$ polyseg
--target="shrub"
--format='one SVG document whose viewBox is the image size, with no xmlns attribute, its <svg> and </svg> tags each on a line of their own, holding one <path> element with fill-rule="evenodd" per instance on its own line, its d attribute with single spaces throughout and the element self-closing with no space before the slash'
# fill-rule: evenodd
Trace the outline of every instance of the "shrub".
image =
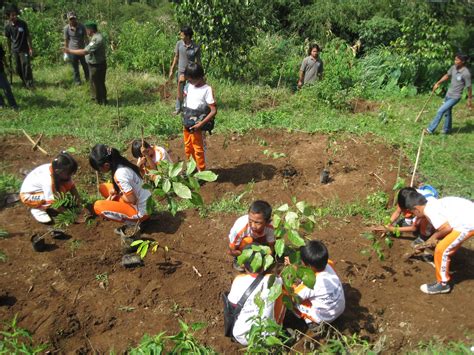
<svg viewBox="0 0 474 355">
<path fill-rule="evenodd" d="M 369 20 L 362 21 L 360 26 L 359 33 L 362 43 L 366 49 L 371 49 L 381 45 L 388 46 L 390 42 L 395 40 L 401 35 L 400 28 L 400 23 L 396 20 L 392 18 L 381 17 L 376 15 Z"/>
</svg>

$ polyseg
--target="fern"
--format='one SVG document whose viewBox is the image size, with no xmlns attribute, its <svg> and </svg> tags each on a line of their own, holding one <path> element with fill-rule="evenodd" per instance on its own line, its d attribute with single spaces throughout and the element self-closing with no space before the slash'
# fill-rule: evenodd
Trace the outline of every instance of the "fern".
<svg viewBox="0 0 474 355">
<path fill-rule="evenodd" d="M 57 209 L 62 207 L 65 208 L 72 208 L 80 206 L 76 198 L 70 192 L 62 193 L 64 192 L 60 192 L 55 194 L 55 199 L 51 206 L 52 208 Z"/>
</svg>

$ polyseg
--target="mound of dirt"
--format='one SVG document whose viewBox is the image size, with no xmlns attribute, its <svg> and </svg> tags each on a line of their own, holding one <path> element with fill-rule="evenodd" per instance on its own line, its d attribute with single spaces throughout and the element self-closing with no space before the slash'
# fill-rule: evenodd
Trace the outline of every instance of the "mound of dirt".
<svg viewBox="0 0 474 355">
<path fill-rule="evenodd" d="M 128 269 L 121 266 L 121 239 L 112 232 L 118 225 L 113 222 L 98 220 L 93 225 L 77 224 L 68 228 L 69 239 L 58 240 L 47 237 L 45 241 L 50 247 L 42 253 L 32 251 L 30 240 L 31 234 L 44 232 L 45 227 L 36 224 L 25 207 L 19 203 L 0 210 L 0 226 L 9 232 L 9 237 L 0 241 L 0 249 L 9 257 L 1 266 L 0 318 L 7 321 L 17 314 L 20 326 L 29 329 L 36 341 L 50 342 L 52 350 L 62 353 L 122 352 L 139 341 L 144 333 L 155 334 L 161 331 L 175 332 L 179 330 L 177 318 L 187 322 L 204 321 L 209 326 L 197 334 L 200 340 L 220 352 L 234 353 L 240 348 L 223 336 L 223 320 L 220 293 L 228 289 L 235 275 L 230 258 L 225 254 L 228 232 L 238 215 L 217 212 L 204 219 L 194 209 L 181 212 L 174 217 L 163 212 L 147 227 L 146 234 L 170 250 L 165 255 L 161 248 L 156 254 L 148 254 L 143 267 Z M 392 249 L 386 250 L 386 262 L 363 256 L 360 251 L 370 245 L 360 234 L 368 228 L 359 216 L 341 219 L 330 217 L 326 223 L 321 222 L 313 236 L 323 241 L 328 247 L 344 286 L 346 297 L 346 310 L 335 325 L 342 332 L 348 334 L 356 332 L 373 341 L 386 334 L 388 350 L 394 351 L 416 345 L 420 341 L 438 335 L 448 339 L 459 339 L 465 331 L 474 329 L 470 296 L 474 291 L 474 260 L 472 250 L 462 248 L 453 259 L 452 266 L 456 286 L 450 295 L 428 296 L 419 292 L 419 284 L 434 281 L 434 269 L 429 264 L 418 261 L 403 262 L 402 257 L 409 247 L 410 240 L 396 240 Z M 249 199 L 265 199 L 274 205 L 290 201 L 291 196 L 322 206 L 330 200 L 338 200 L 341 204 L 361 199 L 374 192 L 382 190 L 390 194 L 397 175 L 398 153 L 370 137 L 342 137 L 331 141 L 332 156 L 327 156 L 328 137 L 317 134 L 289 133 L 278 131 L 254 131 L 244 135 L 213 135 L 208 138 L 208 168 L 219 174 L 218 182 L 203 185 L 202 192 L 206 203 L 250 189 Z M 6 171 L 20 176 L 19 169 L 30 169 L 51 159 L 31 150 L 22 137 L 1 137 L 0 151 Z M 79 188 L 95 191 L 95 175 L 89 167 L 85 154 L 78 157 L 81 167 L 75 180 Z M 69 137 L 44 139 L 43 147 L 51 151 L 70 147 L 88 147 L 91 143 L 84 144 Z M 184 158 L 181 138 L 169 142 L 169 151 L 174 161 Z M 330 172 L 330 181 L 326 184 L 320 184 L 320 173 L 326 166 Z"/>
</svg>

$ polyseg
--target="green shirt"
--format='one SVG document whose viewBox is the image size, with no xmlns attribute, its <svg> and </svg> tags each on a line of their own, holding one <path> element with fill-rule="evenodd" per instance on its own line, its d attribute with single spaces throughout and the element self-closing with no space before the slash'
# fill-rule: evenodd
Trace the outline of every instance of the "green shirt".
<svg viewBox="0 0 474 355">
<path fill-rule="evenodd" d="M 99 33 L 95 33 L 92 37 L 89 43 L 84 49 L 89 53 L 85 57 L 87 64 L 100 64 L 106 62 L 106 45 L 103 36 Z"/>
</svg>

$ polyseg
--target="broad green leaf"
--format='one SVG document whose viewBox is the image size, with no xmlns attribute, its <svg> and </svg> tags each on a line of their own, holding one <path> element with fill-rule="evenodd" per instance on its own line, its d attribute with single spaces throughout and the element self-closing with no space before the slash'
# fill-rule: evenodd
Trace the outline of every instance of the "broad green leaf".
<svg viewBox="0 0 474 355">
<path fill-rule="evenodd" d="M 302 225 L 304 230 L 308 233 L 309 233 L 313 232 L 314 228 L 314 223 L 310 221 L 307 221 Z"/>
<path fill-rule="evenodd" d="M 154 244 L 154 245 L 152 249 L 152 251 L 154 254 L 157 250 L 159 246 L 159 244 L 158 243 Z"/>
<path fill-rule="evenodd" d="M 249 259 L 253 252 L 251 249 L 246 249 L 242 251 L 241 255 L 239 255 L 237 259 L 237 263 L 240 265 L 242 265 Z"/>
<path fill-rule="evenodd" d="M 206 327 L 207 324 L 203 322 L 194 322 L 196 323 L 192 323 L 191 326 L 192 331 L 197 331 Z"/>
<path fill-rule="evenodd" d="M 154 213 L 155 209 L 156 203 L 152 197 L 151 196 L 147 199 L 146 204 L 146 210 L 148 215 L 152 215 Z"/>
<path fill-rule="evenodd" d="M 251 245 L 251 249 L 256 252 L 258 252 L 262 250 L 261 246 L 260 245 L 252 244 Z"/>
<path fill-rule="evenodd" d="M 149 170 L 148 173 L 150 175 L 156 175 L 157 177 L 161 177 L 161 173 L 157 170 Z"/>
<path fill-rule="evenodd" d="M 275 230 L 274 229 L 274 233 L 277 238 L 283 238 L 286 232 L 287 231 L 283 228 L 279 228 Z"/>
<path fill-rule="evenodd" d="M 194 175 L 195 178 L 209 182 L 216 181 L 218 177 L 218 175 L 211 171 L 202 171 L 195 174 Z"/>
<path fill-rule="evenodd" d="M 295 221 L 298 220 L 298 216 L 296 212 L 290 211 L 285 216 L 285 221 L 290 224 L 291 224 Z"/>
<path fill-rule="evenodd" d="M 275 210 L 280 212 L 284 212 L 288 211 L 289 207 L 289 205 L 288 204 L 284 204 L 280 206 Z"/>
<path fill-rule="evenodd" d="M 74 147 L 70 147 L 66 149 L 66 152 L 71 153 L 76 153 L 76 149 Z"/>
<path fill-rule="evenodd" d="M 196 167 L 196 163 L 193 157 L 190 157 L 189 161 L 187 163 L 186 171 L 186 175 L 190 175 L 195 171 Z"/>
<path fill-rule="evenodd" d="M 271 274 L 273 275 L 270 275 L 267 286 L 269 287 L 267 288 L 271 288 L 273 285 L 276 279 L 276 275 L 275 274 Z"/>
<path fill-rule="evenodd" d="M 261 297 L 261 291 L 260 291 L 255 295 L 254 300 L 255 304 L 256 304 L 259 309 L 259 310 L 264 308 L 265 304 L 264 300 Z"/>
<path fill-rule="evenodd" d="M 191 203 L 195 206 L 200 206 L 204 205 L 204 203 L 202 198 L 200 194 L 193 191 L 192 193 L 191 191 L 191 200 L 190 198 Z"/>
<path fill-rule="evenodd" d="M 297 270 L 297 275 L 302 281 L 304 285 L 311 289 L 313 288 L 316 281 L 316 276 L 314 272 L 310 268 L 302 266 L 299 266 Z"/>
<path fill-rule="evenodd" d="M 167 193 L 170 191 L 171 187 L 171 183 L 169 179 L 165 179 L 163 183 L 163 187 L 162 187 L 164 192 Z"/>
<path fill-rule="evenodd" d="M 278 345 L 283 346 L 283 344 L 281 340 L 274 336 L 270 335 L 265 338 L 265 341 L 266 345 L 271 346 L 273 346 Z"/>
<path fill-rule="evenodd" d="M 260 248 L 261 248 L 260 250 L 264 252 L 265 255 L 270 255 L 272 254 L 272 250 L 269 246 L 263 245 L 261 245 Z"/>
<path fill-rule="evenodd" d="M 290 297 L 286 295 L 284 295 L 282 299 L 283 303 L 288 310 L 290 310 L 294 309 L 294 306 L 292 301 Z"/>
<path fill-rule="evenodd" d="M 143 248 L 142 246 L 140 253 L 140 257 L 143 259 L 146 255 L 148 251 L 149 243 L 145 243 L 147 244 L 142 244 Z"/>
<path fill-rule="evenodd" d="M 181 183 L 177 182 L 173 182 L 172 184 L 173 190 L 180 198 L 185 199 L 190 199 L 191 197 L 191 190 L 185 185 Z"/>
<path fill-rule="evenodd" d="M 298 232 L 294 230 L 289 230 L 288 233 L 288 239 L 291 243 L 297 247 L 301 247 L 305 245 L 305 242 L 303 238 L 301 238 Z"/>
<path fill-rule="evenodd" d="M 144 242 L 143 240 L 136 240 L 132 242 L 131 245 L 132 246 L 136 246 Z"/>
<path fill-rule="evenodd" d="M 179 162 L 170 165 L 169 168 L 168 174 L 170 178 L 173 178 L 178 176 L 182 170 L 183 168 L 184 163 L 183 162 Z"/>
<path fill-rule="evenodd" d="M 253 272 L 257 272 L 261 269 L 263 260 L 262 258 L 262 254 L 258 252 L 256 253 L 255 253 L 252 261 L 250 267 L 251 265 L 251 269 Z"/>
<path fill-rule="evenodd" d="M 296 196 L 292 196 L 291 199 L 292 203 L 294 204 L 298 203 L 297 202 Z"/>
<path fill-rule="evenodd" d="M 142 186 L 143 189 L 147 189 L 149 190 L 153 189 L 153 186 L 152 185 L 148 183 L 144 183 Z"/>
<path fill-rule="evenodd" d="M 297 202 L 296 205 L 297 209 L 302 213 L 304 213 L 305 209 L 307 205 L 308 204 L 304 201 L 299 201 L 301 202 Z"/>
<path fill-rule="evenodd" d="M 387 236 L 384 240 L 386 245 L 390 248 L 392 247 L 393 243 L 392 239 L 391 238 Z"/>
<path fill-rule="evenodd" d="M 196 178 L 192 177 L 188 177 L 188 181 L 189 185 L 193 190 L 198 191 L 200 190 L 200 186 L 198 180 Z"/>
<path fill-rule="evenodd" d="M 285 288 L 290 289 L 293 285 L 295 283 L 296 275 L 296 271 L 292 265 L 288 265 L 283 268 L 281 275 Z"/>
<path fill-rule="evenodd" d="M 282 285 L 279 283 L 274 283 L 272 287 L 270 289 L 268 298 L 268 302 L 275 302 L 282 293 Z"/>
<path fill-rule="evenodd" d="M 281 258 L 284 253 L 285 249 L 285 244 L 283 240 L 281 239 L 277 239 L 275 243 L 275 251 L 277 256 Z"/>
<path fill-rule="evenodd" d="M 180 324 L 181 329 L 185 332 L 187 332 L 189 330 L 189 326 L 184 322 L 179 319 L 178 320 Z"/>
<path fill-rule="evenodd" d="M 171 198 L 168 201 L 168 209 L 173 216 L 175 216 L 177 212 L 178 206 L 175 200 Z"/>
<path fill-rule="evenodd" d="M 279 215 L 275 214 L 274 213 L 272 220 L 272 226 L 273 224 L 274 228 L 278 228 L 281 222 L 281 217 Z"/>
<path fill-rule="evenodd" d="M 157 189 L 153 190 L 153 195 L 158 197 L 160 198 L 166 196 L 166 193 L 161 189 Z"/>
<path fill-rule="evenodd" d="M 264 270 L 266 270 L 271 266 L 272 266 L 274 261 L 273 256 L 269 255 L 266 255 L 264 259 Z"/>
</svg>

